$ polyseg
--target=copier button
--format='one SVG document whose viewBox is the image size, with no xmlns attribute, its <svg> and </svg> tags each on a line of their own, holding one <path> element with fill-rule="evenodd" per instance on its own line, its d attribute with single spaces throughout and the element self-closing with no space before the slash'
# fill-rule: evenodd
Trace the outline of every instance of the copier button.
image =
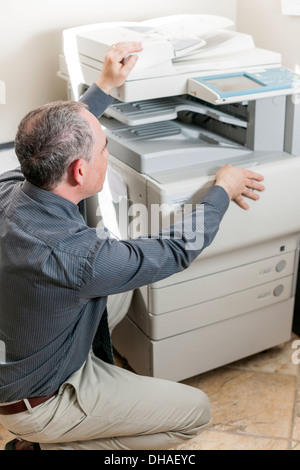
<svg viewBox="0 0 300 470">
<path fill-rule="evenodd" d="M 281 262 L 280 260 L 276 266 L 276 270 L 279 274 L 280 273 L 284 270 L 286 266 L 286 262 L 285 260 L 281 260 Z"/>
<path fill-rule="evenodd" d="M 278 297 L 283 293 L 284 287 L 283 285 L 279 285 L 274 289 L 273 293 L 275 297 Z"/>
</svg>

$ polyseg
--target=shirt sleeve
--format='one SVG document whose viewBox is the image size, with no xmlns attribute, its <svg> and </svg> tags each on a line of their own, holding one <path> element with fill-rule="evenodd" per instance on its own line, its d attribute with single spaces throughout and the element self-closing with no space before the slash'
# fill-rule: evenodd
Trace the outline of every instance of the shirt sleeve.
<svg viewBox="0 0 300 470">
<path fill-rule="evenodd" d="M 214 186 L 208 190 L 200 202 L 190 215 L 184 218 L 168 229 L 161 232 L 154 238 L 149 235 L 143 238 L 138 238 L 124 241 L 120 241 L 106 237 L 103 233 L 103 239 L 98 242 L 90 254 L 83 273 L 82 292 L 83 297 L 88 299 L 93 297 L 110 295 L 127 291 L 161 280 L 187 268 L 202 251 L 212 243 L 218 231 L 222 219 L 229 205 L 229 198 L 224 189 L 218 186 Z"/>
<path fill-rule="evenodd" d="M 20 167 L 18 167 L 15 169 L 6 171 L 0 175 L 0 183 L 13 182 L 24 181 L 24 179 L 25 179 Z"/>
<path fill-rule="evenodd" d="M 88 105 L 89 111 L 97 117 L 101 116 L 109 105 L 113 102 L 113 98 L 105 93 L 94 83 L 88 89 L 80 99 L 80 101 Z"/>
</svg>

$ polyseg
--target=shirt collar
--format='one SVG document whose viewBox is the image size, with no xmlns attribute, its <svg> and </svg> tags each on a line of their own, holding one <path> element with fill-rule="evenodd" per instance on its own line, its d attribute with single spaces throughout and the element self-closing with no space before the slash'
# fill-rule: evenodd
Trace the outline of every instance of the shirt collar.
<svg viewBox="0 0 300 470">
<path fill-rule="evenodd" d="M 43 189 L 37 187 L 31 183 L 29 181 L 25 180 L 22 186 L 23 192 L 29 196 L 29 197 L 37 202 L 42 204 L 51 210 L 56 212 L 60 212 L 64 215 L 75 216 L 82 218 L 80 213 L 79 208 L 76 204 L 48 190 Z"/>
</svg>

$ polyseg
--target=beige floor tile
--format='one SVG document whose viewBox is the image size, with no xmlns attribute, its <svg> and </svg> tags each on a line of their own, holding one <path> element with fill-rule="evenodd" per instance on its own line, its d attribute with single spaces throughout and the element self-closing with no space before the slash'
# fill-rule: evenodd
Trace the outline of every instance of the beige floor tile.
<svg viewBox="0 0 300 470">
<path fill-rule="evenodd" d="M 240 432 L 279 438 L 288 439 L 290 435 L 293 415 L 294 401 L 296 386 L 296 377 L 223 368 L 200 376 L 198 386 L 209 396 L 213 420 L 210 427 L 219 430 Z"/>
<path fill-rule="evenodd" d="M 300 450 L 300 442 L 292 442 L 291 446 L 291 450 Z"/>
<path fill-rule="evenodd" d="M 260 371 L 260 372 L 277 373 L 297 376 L 299 372 L 299 365 L 293 363 L 292 357 L 296 350 L 292 348 L 292 346 L 295 340 L 299 340 L 299 336 L 293 335 L 291 341 L 275 347 L 271 349 L 231 364 L 227 367 L 233 368 L 237 368 Z"/>
<path fill-rule="evenodd" d="M 295 402 L 295 406 L 294 425 L 292 439 L 300 441 L 300 387 L 298 383 L 298 389 L 296 398 Z"/>
<path fill-rule="evenodd" d="M 202 432 L 199 436 L 176 448 L 176 450 L 288 450 L 288 440 L 275 439 L 238 434 L 223 432 L 219 432 L 211 430 L 207 430 Z"/>
</svg>

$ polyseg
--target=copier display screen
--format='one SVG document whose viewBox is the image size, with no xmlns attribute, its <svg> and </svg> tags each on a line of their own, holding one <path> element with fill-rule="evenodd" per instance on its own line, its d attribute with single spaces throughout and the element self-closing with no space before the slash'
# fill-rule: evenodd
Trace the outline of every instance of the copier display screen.
<svg viewBox="0 0 300 470">
<path fill-rule="evenodd" d="M 238 90 L 248 89 L 262 87 L 263 85 L 243 75 L 238 75 L 240 76 L 235 76 L 206 80 L 207 83 L 224 92 L 228 92 Z"/>
</svg>

